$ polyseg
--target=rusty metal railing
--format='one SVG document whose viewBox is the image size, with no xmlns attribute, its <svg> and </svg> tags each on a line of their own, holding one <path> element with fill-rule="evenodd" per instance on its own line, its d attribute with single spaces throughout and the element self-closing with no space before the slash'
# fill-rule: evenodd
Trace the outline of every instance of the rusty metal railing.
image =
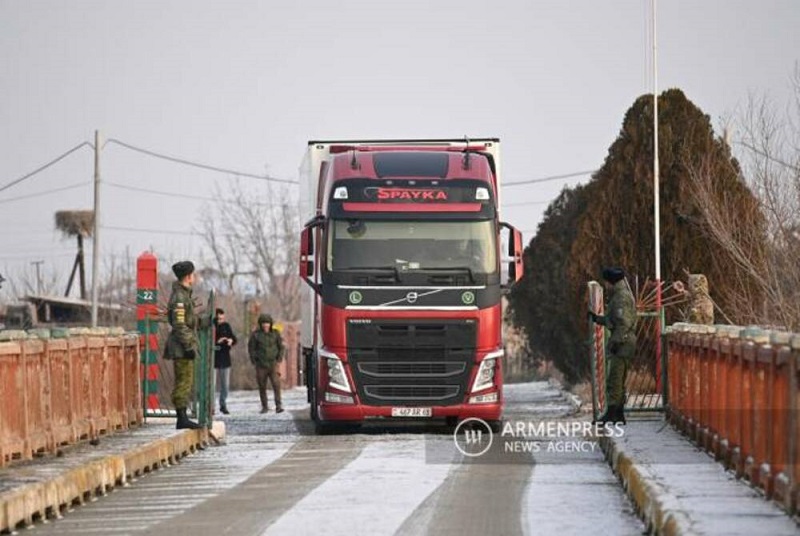
<svg viewBox="0 0 800 536">
<path fill-rule="evenodd" d="M 677 324 L 668 329 L 666 338 L 669 355 L 669 400 L 668 417 L 675 426 L 735 472 L 738 477 L 747 479 L 790 512 L 795 514 L 800 508 L 800 392 L 798 388 L 800 368 L 800 335 L 731 326 L 709 326 Z"/>
<path fill-rule="evenodd" d="M 0 344 L 0 467 L 16 459 L 26 460 L 39 453 L 55 453 L 59 447 L 85 439 L 94 439 L 103 434 L 141 424 L 143 418 L 140 386 L 138 337 L 134 335 L 110 334 L 109 330 L 101 328 L 96 330 L 75 329 L 65 338 L 30 338 L 23 332 Z"/>
</svg>

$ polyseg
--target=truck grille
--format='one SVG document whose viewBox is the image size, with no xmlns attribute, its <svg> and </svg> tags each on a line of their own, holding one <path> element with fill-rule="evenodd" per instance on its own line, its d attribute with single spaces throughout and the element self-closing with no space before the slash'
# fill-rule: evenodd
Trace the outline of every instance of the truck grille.
<svg viewBox="0 0 800 536">
<path fill-rule="evenodd" d="M 378 399 L 392 401 L 420 401 L 439 402 L 457 396 L 460 391 L 460 386 L 456 385 L 420 385 L 414 386 L 392 385 L 368 385 L 364 389 L 368 396 Z"/>
<path fill-rule="evenodd" d="M 359 396 L 364 403 L 372 405 L 455 405 L 463 402 L 476 347 L 476 323 L 469 320 L 423 321 L 393 320 L 351 321 L 348 325 L 348 356 Z"/>
</svg>

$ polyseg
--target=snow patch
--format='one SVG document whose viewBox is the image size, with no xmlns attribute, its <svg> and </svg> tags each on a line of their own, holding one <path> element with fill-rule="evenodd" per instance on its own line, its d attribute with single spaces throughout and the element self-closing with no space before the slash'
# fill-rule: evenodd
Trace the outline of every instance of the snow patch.
<svg viewBox="0 0 800 536">
<path fill-rule="evenodd" d="M 393 534 L 423 501 L 445 481 L 451 468 L 450 464 L 427 464 L 425 460 L 425 439 L 421 438 L 411 441 L 385 441 L 367 446 L 357 458 L 297 503 L 264 532 L 262 536 L 287 534 L 316 536 L 320 534 L 356 536 L 360 535 Z"/>
</svg>

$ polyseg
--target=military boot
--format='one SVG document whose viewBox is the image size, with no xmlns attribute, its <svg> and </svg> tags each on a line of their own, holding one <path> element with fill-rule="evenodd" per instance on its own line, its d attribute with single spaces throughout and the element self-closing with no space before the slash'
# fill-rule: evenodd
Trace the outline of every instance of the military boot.
<svg viewBox="0 0 800 536">
<path fill-rule="evenodd" d="M 186 408 L 182 408 L 180 409 L 176 409 L 177 416 L 176 429 L 200 429 L 203 427 L 201 425 L 195 422 L 190 420 L 188 417 Z"/>
<path fill-rule="evenodd" d="M 626 424 L 626 419 L 624 413 L 624 405 L 615 406 L 615 412 L 613 415 L 612 422 L 617 423 Z"/>
<path fill-rule="evenodd" d="M 617 406 L 612 404 L 613 405 L 608 405 L 607 410 L 599 417 L 593 423 L 603 425 L 610 422 L 615 422 L 617 413 Z"/>
</svg>

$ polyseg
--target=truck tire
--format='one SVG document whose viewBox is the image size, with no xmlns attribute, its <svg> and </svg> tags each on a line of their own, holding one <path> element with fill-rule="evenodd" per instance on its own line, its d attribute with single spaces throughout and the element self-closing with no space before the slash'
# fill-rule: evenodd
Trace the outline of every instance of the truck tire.
<svg viewBox="0 0 800 536">
<path fill-rule="evenodd" d="M 319 423 L 317 392 L 317 383 L 315 362 L 316 362 L 315 356 L 312 353 L 308 358 L 307 389 L 310 406 L 310 418 L 315 424 Z"/>
</svg>

